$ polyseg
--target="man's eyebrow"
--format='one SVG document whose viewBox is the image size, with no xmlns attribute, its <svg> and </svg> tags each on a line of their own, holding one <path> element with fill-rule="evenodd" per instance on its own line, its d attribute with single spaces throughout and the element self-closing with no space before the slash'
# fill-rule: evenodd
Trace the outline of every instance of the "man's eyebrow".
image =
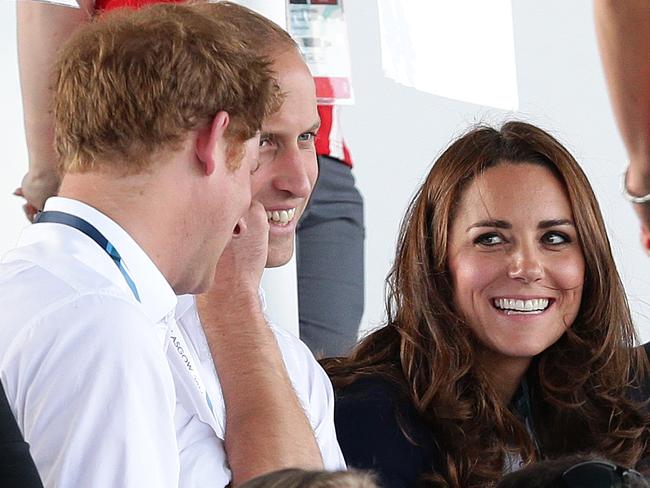
<svg viewBox="0 0 650 488">
<path fill-rule="evenodd" d="M 575 226 L 574 222 L 569 219 L 552 219 L 548 220 L 541 221 L 538 225 L 538 229 L 546 229 L 557 226 Z"/>
<path fill-rule="evenodd" d="M 263 130 L 259 131 L 261 136 L 283 136 L 283 129 L 277 130 Z M 314 124 L 301 133 L 313 132 L 317 132 L 322 124 L 319 118 Z"/>
<path fill-rule="evenodd" d="M 473 228 L 487 227 L 494 228 L 507 229 L 511 229 L 513 225 L 508 222 L 501 220 L 484 220 L 475 223 L 469 226 L 466 230 L 468 231 Z"/>
</svg>

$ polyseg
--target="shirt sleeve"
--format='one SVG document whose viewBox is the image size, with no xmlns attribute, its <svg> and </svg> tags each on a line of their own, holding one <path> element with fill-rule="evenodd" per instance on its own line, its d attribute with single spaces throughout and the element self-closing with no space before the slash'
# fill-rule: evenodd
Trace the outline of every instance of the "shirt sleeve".
<svg viewBox="0 0 650 488">
<path fill-rule="evenodd" d="M 4 363 L 11 366 L 3 375 L 10 403 L 46 487 L 178 487 L 179 461 L 174 422 L 175 395 L 172 377 L 153 325 L 136 305 L 115 297 L 94 294 L 79 297 L 45 314 L 24 328 L 14 341 Z"/>
<path fill-rule="evenodd" d="M 277 326 L 270 325 L 276 336 L 290 378 L 294 389 L 308 417 L 315 434 L 316 440 L 319 446 L 325 469 L 334 471 L 346 469 L 345 461 L 337 440 L 334 422 L 334 396 L 331 382 L 306 345 L 296 337 Z"/>
</svg>

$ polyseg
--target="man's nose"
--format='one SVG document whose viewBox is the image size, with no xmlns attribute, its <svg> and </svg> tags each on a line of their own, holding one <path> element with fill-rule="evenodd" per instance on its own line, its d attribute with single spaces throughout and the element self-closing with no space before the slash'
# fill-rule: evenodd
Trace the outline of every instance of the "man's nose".
<svg viewBox="0 0 650 488">
<path fill-rule="evenodd" d="M 307 153 L 299 148 L 284 148 L 281 157 L 281 161 L 276 165 L 277 171 L 274 180 L 274 186 L 278 189 L 290 193 L 294 196 L 302 198 L 308 197 L 312 190 L 312 183 L 309 177 L 310 166 L 317 167 L 316 156 L 313 152 Z"/>
<path fill-rule="evenodd" d="M 544 272 L 543 257 L 540 250 L 533 244 L 521 245 L 514 249 L 510 254 L 510 262 L 508 268 L 508 276 L 513 279 L 526 283 L 533 283 L 541 280 L 544 276 Z"/>
</svg>

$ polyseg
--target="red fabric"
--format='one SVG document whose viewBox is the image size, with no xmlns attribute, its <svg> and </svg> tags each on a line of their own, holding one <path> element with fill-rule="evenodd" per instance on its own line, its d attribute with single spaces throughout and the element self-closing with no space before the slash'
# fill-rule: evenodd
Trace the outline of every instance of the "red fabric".
<svg viewBox="0 0 650 488">
<path fill-rule="evenodd" d="M 181 3 L 183 0 L 97 0 L 95 4 L 95 9 L 99 11 L 106 11 L 118 8 L 123 7 L 137 8 L 148 4 L 159 3 Z"/>
<path fill-rule="evenodd" d="M 337 142 L 332 139 L 337 136 L 332 134 L 333 110 L 334 106 L 330 105 L 319 105 L 318 110 L 321 121 L 321 125 L 316 138 L 316 151 L 318 155 L 331 156 L 337 157 L 347 165 L 352 167 L 352 159 L 349 150 L 341 136 L 338 142 L 342 147 L 343 154 L 332 154 L 331 145 Z"/>
<path fill-rule="evenodd" d="M 318 155 L 332 156 L 332 152 L 330 146 L 333 141 L 330 141 L 333 115 L 333 106 L 329 105 L 319 105 L 318 110 L 321 120 L 321 126 L 316 139 L 316 150 Z M 96 11 L 107 11 L 122 7 L 137 8 L 148 4 L 159 3 L 180 3 L 184 0 L 96 0 L 95 7 Z M 350 152 L 342 139 L 339 142 L 343 149 L 342 159 L 339 154 L 333 156 L 338 157 L 346 164 L 351 167 L 352 163 Z"/>
<path fill-rule="evenodd" d="M 314 77 L 314 81 L 316 86 L 316 93 L 319 98 L 350 98 L 351 96 L 350 78 L 342 77 Z"/>
<path fill-rule="evenodd" d="M 316 139 L 316 150 L 318 155 L 329 155 L 330 150 L 329 147 L 329 135 L 331 130 L 332 116 L 332 106 L 318 105 L 318 111 L 321 122 L 319 130 Z"/>
</svg>

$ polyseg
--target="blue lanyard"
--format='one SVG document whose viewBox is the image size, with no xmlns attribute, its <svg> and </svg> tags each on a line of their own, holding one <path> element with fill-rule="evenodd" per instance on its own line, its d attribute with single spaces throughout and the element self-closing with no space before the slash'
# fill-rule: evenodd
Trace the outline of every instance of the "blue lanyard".
<svg viewBox="0 0 650 488">
<path fill-rule="evenodd" d="M 111 258 L 117 266 L 135 297 L 138 302 L 140 302 L 140 298 L 135 284 L 122 264 L 122 257 L 109 241 L 96 228 L 86 221 L 76 216 L 66 213 L 58 211 L 46 211 L 38 214 L 34 220 L 34 223 L 58 223 L 72 227 L 82 232 L 98 244 Z"/>
<path fill-rule="evenodd" d="M 34 220 L 34 223 L 57 223 L 75 228 L 85 234 L 94 241 L 110 256 L 117 266 L 134 295 L 136 299 L 141 302 L 135 284 L 122 264 L 122 259 L 120 254 L 99 230 L 83 219 L 67 213 L 58 211 L 46 211 L 38 214 Z M 199 390 L 203 392 L 209 408 L 213 415 L 215 416 L 212 403 L 206 390 L 202 383 L 198 374 L 194 374 L 194 380 Z M 189 350 L 180 334 L 177 334 L 183 342 L 176 343 L 171 339 L 177 350 L 178 354 L 182 356 L 182 350 Z M 191 373 L 194 369 L 188 359 L 185 363 Z"/>
</svg>

